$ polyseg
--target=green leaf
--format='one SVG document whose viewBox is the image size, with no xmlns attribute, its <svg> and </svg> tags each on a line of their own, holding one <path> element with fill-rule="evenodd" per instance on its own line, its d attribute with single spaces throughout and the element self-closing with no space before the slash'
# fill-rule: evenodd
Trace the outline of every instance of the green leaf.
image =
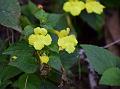
<svg viewBox="0 0 120 89">
<path fill-rule="evenodd" d="M 34 49 L 33 48 L 28 45 L 30 44 L 25 43 L 27 42 L 21 41 L 19 42 L 18 42 L 14 44 L 13 44 L 4 51 L 3 54 L 8 54 L 9 55 L 16 54 L 20 52 L 23 53 L 21 52 L 25 53 L 29 53 L 29 54 L 33 52 Z"/>
<path fill-rule="evenodd" d="M 18 68 L 27 73 L 34 73 L 35 72 L 37 68 L 37 64 L 36 59 L 32 56 L 33 54 L 32 55 L 33 51 L 33 48 L 29 47 L 28 44 L 27 44 L 24 42 L 19 42 L 15 44 L 10 46 L 4 53 L 5 54 L 11 54 L 9 55 L 14 56 L 18 57 L 15 59 L 11 58 L 9 65 L 14 66 Z"/>
<path fill-rule="evenodd" d="M 5 49 L 6 45 L 5 41 L 0 38 L 0 55 L 4 49 Z"/>
<path fill-rule="evenodd" d="M 24 74 L 21 76 L 20 77 L 18 81 L 18 85 L 20 89 L 41 89 L 40 86 L 40 81 L 39 77 L 35 76 L 37 75 L 30 74 L 32 75 Z"/>
<path fill-rule="evenodd" d="M 34 2 L 29 1 L 28 6 L 29 9 L 32 14 L 33 14 L 40 9 L 33 3 Z"/>
<path fill-rule="evenodd" d="M 16 60 L 10 61 L 9 65 L 14 66 L 18 68 L 27 73 L 34 73 L 37 69 L 37 64 L 36 59 L 29 54 L 25 53 L 19 53 L 19 55 L 16 54 L 15 56 L 18 58 Z"/>
<path fill-rule="evenodd" d="M 58 87 L 47 80 L 43 78 L 39 78 L 39 77 L 33 74 L 28 74 L 30 75 L 26 74 L 24 74 L 19 78 L 18 83 L 20 89 L 58 89 Z"/>
<path fill-rule="evenodd" d="M 1 65 L 7 65 L 8 61 L 7 58 L 8 60 L 8 56 L 0 54 L 0 68 L 1 70 Z"/>
<path fill-rule="evenodd" d="M 48 15 L 49 14 L 45 12 L 45 11 L 41 9 L 35 13 L 34 16 L 39 20 L 41 24 L 45 24 L 47 21 Z"/>
<path fill-rule="evenodd" d="M 56 85 L 49 81 L 45 79 L 41 79 L 40 85 L 40 89 L 59 89 Z"/>
<path fill-rule="evenodd" d="M 12 78 L 21 73 L 22 72 L 18 69 L 12 66 L 7 66 L 2 69 L 4 70 L 1 70 L 0 77 L 0 81 L 3 82 L 11 78 Z"/>
<path fill-rule="evenodd" d="M 0 53 L 0 71 L 2 72 L 6 66 L 7 64 L 8 66 L 8 59 L 7 61 L 8 57 L 5 55 L 1 55 Z"/>
<path fill-rule="evenodd" d="M 62 29 L 68 27 L 67 20 L 64 14 L 54 14 L 48 13 L 48 15 L 47 22 L 42 25 L 44 27 L 48 29 L 54 29 L 52 28 L 57 29 Z M 54 18 L 53 19 L 53 17 L 54 17 Z"/>
<path fill-rule="evenodd" d="M 75 53 L 69 54 L 66 52 L 62 52 L 60 53 L 60 57 L 62 64 L 66 70 L 69 70 L 73 65 L 73 64 L 77 62 L 78 60 L 79 55 L 77 51 L 73 52 Z"/>
<path fill-rule="evenodd" d="M 28 25 L 31 25 L 31 23 L 27 17 L 25 16 L 21 16 L 20 19 L 20 24 L 22 28 L 24 28 Z"/>
<path fill-rule="evenodd" d="M 50 46 L 48 46 L 51 51 L 54 52 L 59 53 L 59 48 L 56 42 L 52 42 Z"/>
<path fill-rule="evenodd" d="M 8 27 L 15 29 L 17 31 L 21 32 L 21 29 L 19 25 L 20 10 L 20 6 L 18 0 L 0 0 L 0 24 L 5 26 Z"/>
<path fill-rule="evenodd" d="M 89 63 L 90 63 L 95 70 L 100 74 L 101 74 L 109 68 L 118 66 L 120 63 L 119 59 L 120 61 L 119 57 L 115 56 L 110 52 L 105 49 L 103 49 L 103 48 L 92 45 L 81 45 L 83 49 L 84 49 L 86 54 L 88 58 Z"/>
<path fill-rule="evenodd" d="M 60 16 L 58 21 L 56 22 L 55 29 L 63 29 L 64 27 L 64 29 L 68 27 L 69 27 L 68 24 L 68 22 L 65 14 L 61 14 L 58 16 Z"/>
<path fill-rule="evenodd" d="M 31 25 L 27 25 L 24 29 L 23 34 L 25 37 L 26 38 L 32 34 L 34 30 L 32 29 L 34 29 Z"/>
<path fill-rule="evenodd" d="M 25 5 L 22 5 L 21 7 L 21 11 L 22 15 L 26 16 L 31 23 L 32 25 L 36 26 L 37 25 L 38 27 L 39 24 L 37 19 L 35 18 L 34 13 L 36 13 L 39 9 L 36 5 L 29 0 L 29 3 Z"/>
<path fill-rule="evenodd" d="M 37 12 L 39 9 L 36 5 L 29 0 L 28 4 L 21 6 L 21 8 L 22 14 L 23 14 L 29 18 L 32 14 L 33 17 L 33 14 Z"/>
<path fill-rule="evenodd" d="M 49 62 L 48 63 L 51 67 L 55 69 L 60 70 L 61 66 L 61 62 L 59 54 L 55 53 L 52 53 L 49 57 Z"/>
<path fill-rule="evenodd" d="M 104 24 L 104 16 L 103 15 L 91 14 L 85 13 L 81 13 L 80 17 L 84 20 L 82 21 L 84 21 L 95 30 L 97 31 L 101 30 Z"/>
<path fill-rule="evenodd" d="M 0 83 L 0 89 L 6 89 L 7 86 L 13 83 L 9 80 L 7 80 L 5 81 Z"/>
<path fill-rule="evenodd" d="M 64 14 L 58 14 L 52 13 L 48 13 L 41 9 L 41 10 L 38 11 L 33 15 L 40 21 L 41 25 L 40 23 L 41 26 L 46 28 L 49 29 L 57 28 L 62 29 L 66 27 L 67 27 L 67 20 Z"/>
<path fill-rule="evenodd" d="M 52 69 L 50 72 L 50 74 L 49 72 L 47 77 L 50 81 L 55 82 L 59 84 L 61 76 L 62 76 L 60 72 L 57 70 Z"/>
<path fill-rule="evenodd" d="M 120 69 L 118 68 L 111 68 L 109 69 L 104 72 L 100 81 L 100 84 L 108 85 L 113 86 L 120 86 Z"/>
<path fill-rule="evenodd" d="M 46 25 L 49 25 L 54 28 L 62 18 L 63 16 L 63 14 L 51 14 L 49 13 L 48 17 L 47 20 L 48 18 Z"/>
</svg>

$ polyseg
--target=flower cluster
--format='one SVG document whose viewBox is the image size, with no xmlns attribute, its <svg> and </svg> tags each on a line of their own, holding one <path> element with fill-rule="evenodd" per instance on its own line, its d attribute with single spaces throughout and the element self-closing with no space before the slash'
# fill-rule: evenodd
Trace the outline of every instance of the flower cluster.
<svg viewBox="0 0 120 89">
<path fill-rule="evenodd" d="M 68 28 L 65 30 L 61 30 L 60 32 L 56 31 L 56 35 L 57 34 L 59 38 L 58 37 L 58 42 L 59 50 L 64 50 L 64 49 L 69 53 L 73 53 L 75 49 L 76 44 L 77 46 L 78 41 L 77 41 L 75 36 L 73 35 L 69 35 L 70 29 Z"/>
<path fill-rule="evenodd" d="M 30 45 L 32 45 L 35 49 L 39 51 L 43 49 L 45 45 L 46 46 L 49 46 L 51 44 L 52 40 L 51 36 L 50 36 L 45 28 L 36 27 L 35 29 L 34 27 L 34 34 L 31 34 L 28 39 Z M 77 41 L 75 36 L 73 35 L 69 35 L 70 30 L 68 27 L 67 29 L 59 31 L 54 30 L 54 33 L 57 34 L 58 38 L 58 43 L 57 45 L 59 46 L 59 50 L 64 50 L 64 49 L 69 53 L 73 53 L 75 49 L 76 44 L 77 46 L 78 41 Z M 41 54 L 38 52 L 37 53 L 42 64 L 43 63 L 48 63 L 49 59 L 49 58 L 45 53 Z"/>
<path fill-rule="evenodd" d="M 44 28 L 36 27 L 34 30 L 34 34 L 31 34 L 28 39 L 30 45 L 31 45 L 37 50 L 41 50 L 45 47 L 43 46 L 49 46 L 51 44 L 52 40 L 51 36 L 48 34 L 47 35 L 47 30 Z M 49 59 L 49 57 L 45 55 L 44 56 L 40 56 L 38 53 L 39 57 L 39 58 L 41 62 L 42 63 L 48 63 Z"/>
<path fill-rule="evenodd" d="M 69 1 L 64 3 L 63 10 L 67 12 L 69 12 L 74 16 L 76 16 L 80 14 L 82 10 L 87 9 L 85 10 L 89 13 L 93 13 L 100 14 L 102 13 L 104 8 L 106 8 L 101 4 L 99 4 L 101 3 L 95 0 L 86 0 L 85 4 L 83 1 L 75 0 L 69 0 Z"/>
</svg>

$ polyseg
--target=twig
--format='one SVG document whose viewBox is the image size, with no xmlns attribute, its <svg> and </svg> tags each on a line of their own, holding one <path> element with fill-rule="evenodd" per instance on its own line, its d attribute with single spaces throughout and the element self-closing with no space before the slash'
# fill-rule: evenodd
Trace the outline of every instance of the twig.
<svg viewBox="0 0 120 89">
<path fill-rule="evenodd" d="M 68 83 L 67 74 L 63 66 L 61 66 L 62 75 L 61 80 L 61 82 L 59 86 L 57 87 L 62 88 L 64 85 L 64 83 Z"/>
<path fill-rule="evenodd" d="M 91 89 L 95 89 L 97 85 L 95 78 L 95 74 L 96 76 L 94 69 L 90 66 L 92 65 L 88 65 L 89 73 L 89 80 Z"/>
<path fill-rule="evenodd" d="M 120 42 L 120 39 L 119 39 L 115 41 L 109 44 L 108 44 L 102 48 L 109 48 L 109 47 L 114 45 Z"/>
<path fill-rule="evenodd" d="M 91 65 L 89 61 L 85 56 L 85 53 L 83 49 L 80 49 L 79 55 L 80 53 L 80 58 L 87 62 L 88 63 L 89 75 L 88 73 L 89 77 L 90 89 L 95 89 L 97 85 L 97 83 L 95 79 L 95 77 L 96 75 L 94 70 Z"/>
<path fill-rule="evenodd" d="M 26 89 L 27 85 L 28 77 L 28 75 L 27 75 L 25 83 L 25 85 L 24 89 Z"/>
</svg>

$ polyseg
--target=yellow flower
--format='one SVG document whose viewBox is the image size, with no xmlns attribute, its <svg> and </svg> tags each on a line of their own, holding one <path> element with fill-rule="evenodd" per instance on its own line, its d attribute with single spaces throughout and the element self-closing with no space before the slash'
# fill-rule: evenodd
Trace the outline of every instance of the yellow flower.
<svg viewBox="0 0 120 89">
<path fill-rule="evenodd" d="M 58 37 L 58 42 L 59 50 L 64 50 L 64 49 L 69 53 L 73 53 L 75 49 L 76 44 L 77 46 L 78 41 L 77 41 L 75 36 L 73 35 L 69 35 L 70 29 L 70 28 L 65 29 L 67 30 L 62 30 L 59 32 L 60 31 L 56 31 L 54 32 L 58 35 L 59 39 Z"/>
<path fill-rule="evenodd" d="M 49 57 L 47 56 L 40 56 L 40 59 L 41 63 L 46 63 L 47 64 L 49 60 Z"/>
<path fill-rule="evenodd" d="M 46 35 L 47 34 L 47 30 L 44 28 L 37 27 L 34 29 L 34 33 L 37 34 L 42 35 Z"/>
<path fill-rule="evenodd" d="M 43 28 L 38 27 L 34 29 L 34 33 L 36 34 L 31 34 L 28 39 L 30 45 L 33 45 L 36 50 L 42 50 L 40 49 L 44 48 L 45 44 L 47 46 L 51 44 L 52 40 L 51 36 L 48 34 L 47 35 L 47 30 Z"/>
<path fill-rule="evenodd" d="M 58 39 L 58 46 L 60 47 L 60 51 L 61 50 L 65 49 L 68 53 L 73 53 L 75 49 L 75 45 L 76 46 L 78 42 L 75 37 L 74 35 L 68 35 L 70 36 L 66 36 Z"/>
<path fill-rule="evenodd" d="M 74 16 L 76 16 L 80 14 L 81 12 L 85 7 L 85 6 L 84 2 L 76 0 L 71 0 L 69 1 L 64 3 L 63 8 L 64 11 L 69 12 Z"/>
<path fill-rule="evenodd" d="M 105 7 L 97 1 L 95 0 L 87 0 L 85 6 L 88 13 L 92 13 L 93 12 L 97 14 L 101 14 L 103 11 L 103 10 Z"/>
<path fill-rule="evenodd" d="M 65 29 L 67 30 L 61 30 L 60 32 L 56 31 L 55 32 L 58 36 L 60 38 L 64 37 L 68 35 L 70 31 L 70 28 Z"/>
</svg>

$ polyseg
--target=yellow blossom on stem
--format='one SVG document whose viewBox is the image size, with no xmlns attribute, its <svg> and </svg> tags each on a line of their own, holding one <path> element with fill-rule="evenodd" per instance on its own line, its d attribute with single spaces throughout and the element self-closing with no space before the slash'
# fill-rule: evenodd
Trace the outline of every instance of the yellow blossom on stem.
<svg viewBox="0 0 120 89">
<path fill-rule="evenodd" d="M 65 49 L 68 53 L 73 53 L 75 49 L 76 44 L 77 46 L 78 41 L 77 41 L 75 36 L 73 35 L 68 35 L 70 36 L 66 36 L 62 38 L 59 38 L 58 41 L 58 46 L 60 47 L 60 51 L 61 50 Z"/>
<path fill-rule="evenodd" d="M 38 27 L 34 29 L 34 34 L 31 34 L 28 39 L 30 45 L 34 45 L 32 46 L 37 50 L 42 50 L 40 49 L 44 48 L 45 44 L 47 46 L 51 44 L 52 40 L 51 36 L 48 34 L 47 35 L 47 30 L 44 28 L 43 28 Z"/>
<path fill-rule="evenodd" d="M 85 9 L 85 5 L 84 2 L 77 0 L 69 0 L 69 1 L 64 3 L 63 8 L 64 11 L 69 12 L 74 16 L 76 16 L 80 14 L 83 9 Z"/>
<path fill-rule="evenodd" d="M 40 60 L 42 64 L 45 63 L 47 64 L 49 60 L 49 57 L 47 56 L 40 56 Z"/>
<path fill-rule="evenodd" d="M 58 37 L 58 42 L 59 50 L 64 50 L 64 49 L 69 53 L 73 53 L 75 49 L 76 44 L 77 46 L 78 41 L 77 41 L 75 36 L 73 35 L 69 35 L 70 29 L 71 28 L 67 28 L 65 31 L 65 29 L 60 31 L 61 32 L 58 31 L 56 31 L 54 32 L 58 35 L 59 39 Z"/>
<path fill-rule="evenodd" d="M 99 4 L 101 3 L 95 0 L 87 0 L 85 6 L 88 13 L 93 13 L 93 12 L 97 14 L 101 14 L 102 13 L 104 8 L 106 7 L 101 4 Z"/>
</svg>

